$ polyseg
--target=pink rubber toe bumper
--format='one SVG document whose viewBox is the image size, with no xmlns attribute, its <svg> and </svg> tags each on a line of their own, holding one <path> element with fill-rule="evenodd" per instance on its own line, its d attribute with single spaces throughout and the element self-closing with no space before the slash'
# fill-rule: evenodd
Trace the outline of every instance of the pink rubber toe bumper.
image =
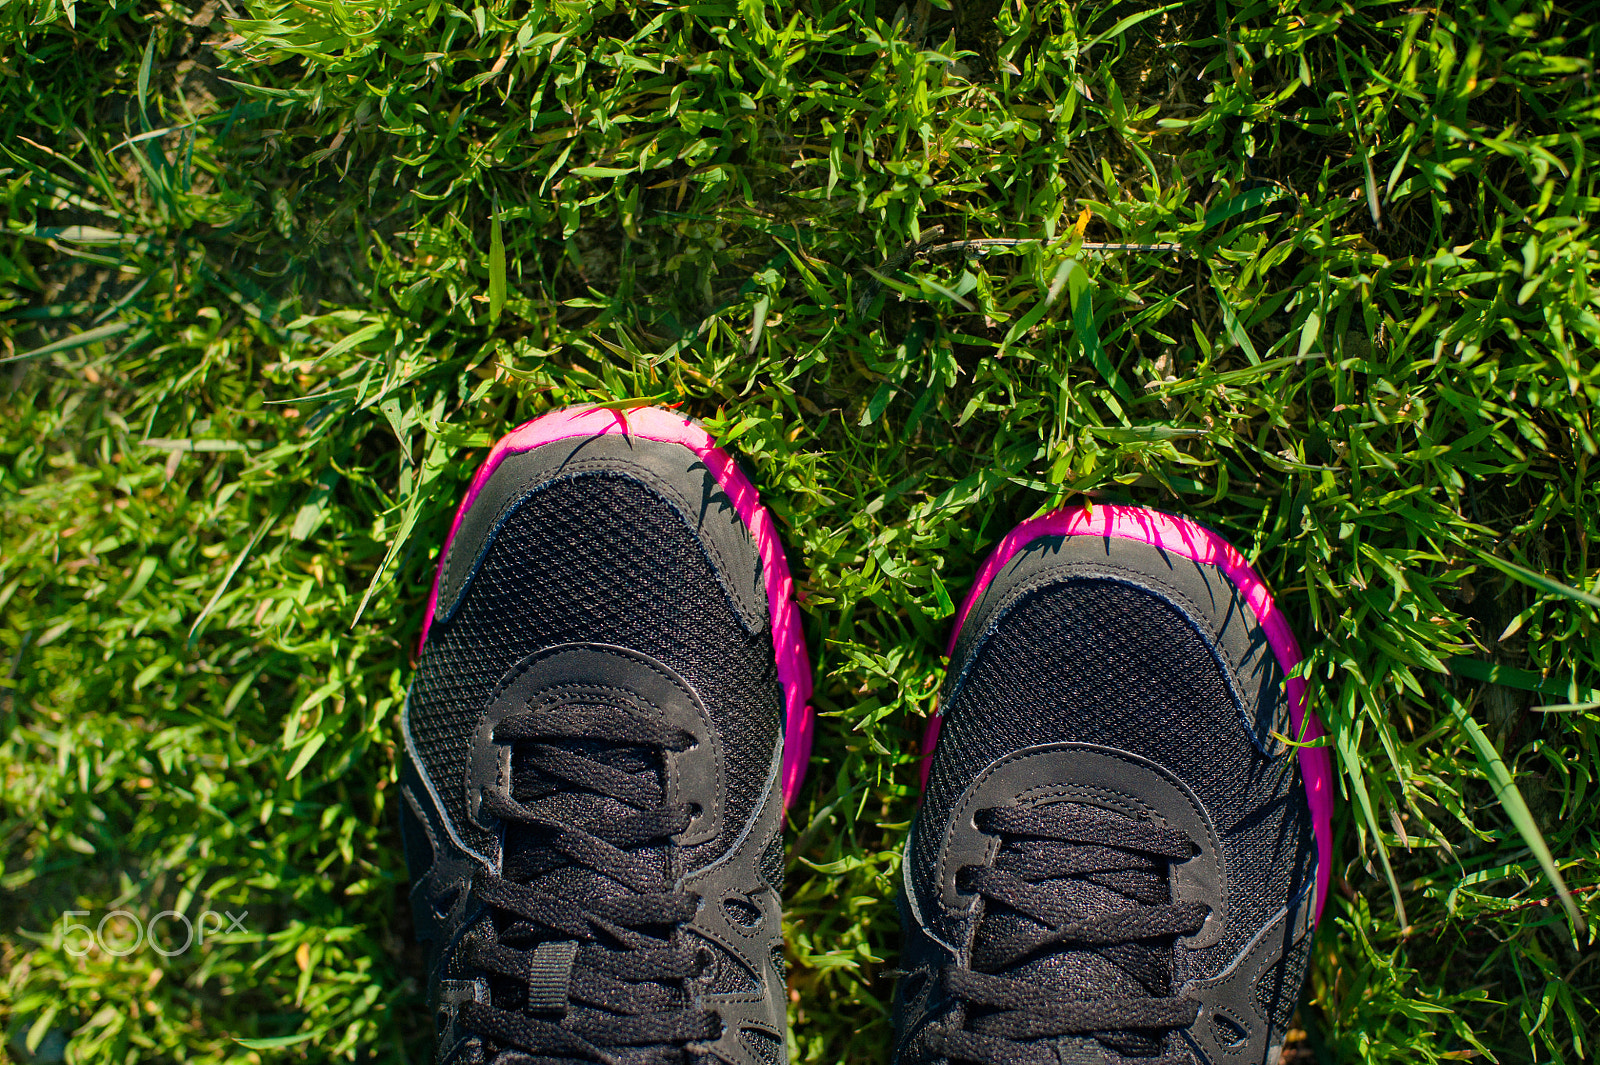
<svg viewBox="0 0 1600 1065">
<path fill-rule="evenodd" d="M 1046 536 L 1095 536 L 1133 540 L 1220 570 L 1240 590 L 1265 632 L 1270 647 L 1286 677 L 1286 689 L 1294 738 L 1306 742 L 1327 735 L 1322 723 L 1306 704 L 1304 679 L 1288 676 L 1303 657 L 1289 626 L 1263 582 L 1239 552 L 1217 534 L 1189 520 L 1137 506 L 1097 505 L 1058 511 L 1025 521 L 1010 532 L 987 557 L 957 616 L 946 653 L 951 654 L 966 617 L 1003 566 L 1028 543 Z M 1320 921 L 1332 866 L 1331 818 L 1333 807 L 1333 777 L 1331 757 L 1326 747 L 1299 747 L 1298 758 L 1307 793 L 1318 857 L 1315 913 Z M 929 721 L 923 743 L 922 782 L 925 787 L 942 719 L 936 713 Z"/>
<path fill-rule="evenodd" d="M 590 407 L 557 410 L 527 422 L 499 440 L 477 471 L 456 514 L 450 533 L 442 548 L 419 644 L 420 654 L 436 609 L 443 562 L 466 514 L 500 463 L 508 456 L 565 439 L 610 434 L 678 444 L 697 454 L 720 484 L 752 536 L 762 560 L 778 676 L 785 698 L 785 749 L 781 784 L 786 809 L 805 776 L 812 741 L 813 713 L 808 701 L 812 692 L 812 676 L 801 623 L 793 599 L 793 586 L 785 555 L 769 512 L 761 505 L 757 491 L 729 454 L 720 449 L 706 430 L 686 417 L 660 408 L 640 408 L 624 411 Z"/>
</svg>

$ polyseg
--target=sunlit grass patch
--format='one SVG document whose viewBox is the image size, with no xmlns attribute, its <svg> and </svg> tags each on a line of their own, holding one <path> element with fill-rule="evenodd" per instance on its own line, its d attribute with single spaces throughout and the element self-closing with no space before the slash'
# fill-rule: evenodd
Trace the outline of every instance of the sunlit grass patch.
<svg viewBox="0 0 1600 1065">
<path fill-rule="evenodd" d="M 1342 771 L 1335 879 L 1297 1029 L 1319 1061 L 1576 1060 L 1592 1055 L 1600 969 L 1589 961 L 1600 904 L 1600 682 L 1596 319 L 1594 26 L 1548 5 L 1496 7 L 1479 16 L 1390 5 L 883 5 L 390 3 L 78 4 L 32 0 L 0 10 L 0 355 L 1 359 L 0 701 L 4 850 L 0 1008 L 16 1056 L 66 1042 L 71 1061 L 428 1060 L 430 1036 L 388 781 L 436 548 L 482 449 L 509 426 L 565 403 L 679 403 L 742 456 L 783 528 L 818 676 L 816 760 L 792 821 L 786 920 L 796 1061 L 886 1061 L 899 849 L 915 806 L 917 749 L 955 607 L 984 552 L 1015 522 L 1047 507 L 1121 498 L 1195 516 L 1230 537 L 1268 578 L 1309 656 L 1307 679 Z M 181 954 L 74 952 L 62 914 L 92 925 L 119 908 L 147 923 L 160 912 L 250 914 Z"/>
</svg>

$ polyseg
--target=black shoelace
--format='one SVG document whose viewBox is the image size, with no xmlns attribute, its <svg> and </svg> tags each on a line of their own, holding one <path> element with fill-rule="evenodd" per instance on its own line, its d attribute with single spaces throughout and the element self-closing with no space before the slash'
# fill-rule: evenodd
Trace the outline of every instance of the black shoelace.
<svg viewBox="0 0 1600 1065">
<path fill-rule="evenodd" d="M 928 1051 L 952 1060 L 994 1065 L 1058 1065 L 1055 1046 L 1035 1041 L 1089 1035 L 1107 1048 L 1155 1064 L 1166 1032 L 1194 1024 L 1199 1003 L 1172 995 L 1171 945 L 1176 936 L 1196 933 L 1204 923 L 1209 907 L 1193 902 L 1171 903 L 1167 864 L 1190 859 L 1194 848 L 1185 834 L 1146 822 L 1088 812 L 1081 806 L 986 809 L 978 814 L 978 826 L 1003 841 L 992 865 L 963 867 L 958 873 L 962 890 L 980 893 L 985 909 L 968 969 L 948 966 L 941 975 L 946 992 L 960 1004 L 951 1022 L 930 1027 L 923 1038 Z M 1069 980 L 1050 979 L 1049 954 L 1065 950 L 1091 953 L 1125 975 L 1121 985 L 1142 987 L 1143 996 L 1076 998 Z M 1077 882 L 1079 900 L 1087 894 L 1133 904 L 1089 907 L 1068 897 L 1063 888 Z"/>
<path fill-rule="evenodd" d="M 673 890 L 672 852 L 662 846 L 689 826 L 694 811 L 688 803 L 667 804 L 660 769 L 662 751 L 684 751 L 695 741 L 689 733 L 606 706 L 576 706 L 507 716 L 495 729 L 495 742 L 519 744 L 514 797 L 501 788 L 484 788 L 482 808 L 507 822 L 508 853 L 514 830 L 520 839 L 515 880 L 488 873 L 474 882 L 473 891 L 499 918 L 493 944 L 473 946 L 468 962 L 510 982 L 513 1008 L 467 1001 L 460 1011 L 461 1024 L 502 1048 L 500 1062 L 596 1061 L 618 1065 L 676 1065 L 687 1060 L 686 1044 L 718 1038 L 722 1024 L 715 1012 L 694 1008 L 688 983 L 703 974 L 710 961 L 681 932 L 700 902 L 694 894 Z M 543 890 L 531 884 L 552 873 Z"/>
</svg>

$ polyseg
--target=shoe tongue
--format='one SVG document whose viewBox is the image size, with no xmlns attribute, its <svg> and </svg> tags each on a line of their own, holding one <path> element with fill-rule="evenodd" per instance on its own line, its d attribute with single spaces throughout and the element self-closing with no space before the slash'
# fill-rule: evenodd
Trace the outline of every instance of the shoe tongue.
<svg viewBox="0 0 1600 1065">
<path fill-rule="evenodd" d="M 996 970 L 996 974 L 1024 980 L 1055 992 L 1063 1002 L 1170 996 L 1175 952 L 1171 944 L 1143 942 L 1097 948 L 1047 947 L 1015 964 Z M 1166 868 L 1157 859 L 1152 869 L 1030 880 L 1063 911 L 1087 919 L 1142 909 L 1151 904 L 1127 896 L 1170 902 L 1170 890 Z M 974 952 L 993 942 L 1047 930 L 1048 926 L 994 899 L 987 899 L 985 913 L 975 934 Z M 1052 807 L 1064 816 L 1089 817 L 1124 826 L 1132 819 L 1099 807 L 1063 802 Z M 1054 843 L 1006 836 L 998 853 L 1039 854 L 1044 848 L 1073 850 L 1090 845 Z M 1160 1054 L 1161 1037 L 1139 1032 L 1125 1032 L 1123 1053 L 1137 1056 Z M 1140 863 L 1137 855 L 1129 855 L 1129 865 Z M 1116 890 L 1094 880 L 1115 882 Z"/>
</svg>

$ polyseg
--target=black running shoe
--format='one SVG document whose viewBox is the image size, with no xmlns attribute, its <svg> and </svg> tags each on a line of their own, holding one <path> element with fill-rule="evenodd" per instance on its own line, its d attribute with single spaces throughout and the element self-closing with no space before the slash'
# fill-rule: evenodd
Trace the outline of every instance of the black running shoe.
<svg viewBox="0 0 1600 1065">
<path fill-rule="evenodd" d="M 810 745 L 810 673 L 782 548 L 749 480 L 699 425 L 665 410 L 561 410 L 526 424 L 496 444 L 470 486 L 443 551 L 403 718 L 402 821 L 417 934 L 429 947 L 429 991 L 440 1063 L 709 1062 L 768 1065 L 787 1060 L 780 897 L 783 807 L 800 783 Z"/>
<path fill-rule="evenodd" d="M 1282 737 L 1312 739 L 1324 733 L 1304 704 L 1304 681 L 1286 678 L 1300 657 L 1284 617 L 1245 560 L 1222 539 L 1192 522 L 1134 506 L 1097 506 L 1034 518 L 1009 534 L 986 562 L 958 620 L 940 706 L 925 743 L 925 795 L 905 852 L 901 914 L 907 942 L 896 1000 L 897 1062 L 969 1062 L 1004 1065 L 1112 1062 L 1274 1065 L 1296 1005 L 1330 867 L 1331 764 L 1325 747 L 1289 747 Z"/>
</svg>

